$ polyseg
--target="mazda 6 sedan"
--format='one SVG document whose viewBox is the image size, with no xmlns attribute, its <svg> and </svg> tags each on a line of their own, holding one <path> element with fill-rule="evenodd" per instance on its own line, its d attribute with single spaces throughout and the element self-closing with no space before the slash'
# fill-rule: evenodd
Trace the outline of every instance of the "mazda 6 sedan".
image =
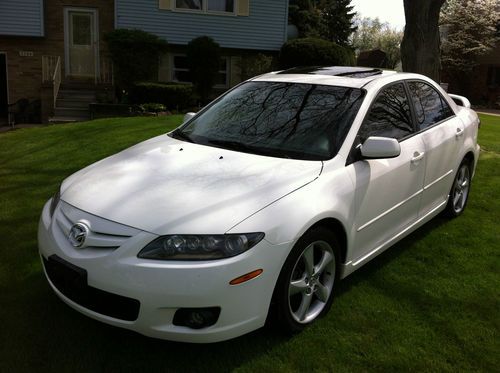
<svg viewBox="0 0 500 373">
<path fill-rule="evenodd" d="M 456 217 L 464 211 L 479 153 L 477 138 L 479 120 L 466 98 L 447 94 L 433 81 L 421 75 L 389 72 L 368 68 L 324 67 L 320 68 L 299 68 L 263 75 L 238 85 L 195 114 L 189 113 L 178 129 L 138 144 L 87 167 L 67 178 L 43 209 L 38 231 L 39 251 L 47 279 L 54 292 L 69 306 L 94 319 L 154 337 L 187 342 L 214 342 L 233 338 L 262 327 L 269 318 L 289 332 L 298 332 L 329 311 L 338 282 L 438 214 Z"/>
</svg>

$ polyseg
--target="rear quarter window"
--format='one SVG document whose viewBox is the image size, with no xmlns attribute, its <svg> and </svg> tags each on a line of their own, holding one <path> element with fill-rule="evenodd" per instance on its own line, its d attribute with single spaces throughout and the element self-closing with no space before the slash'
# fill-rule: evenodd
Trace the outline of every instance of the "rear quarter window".
<svg viewBox="0 0 500 373">
<path fill-rule="evenodd" d="M 415 114 L 418 130 L 423 130 L 440 122 L 454 115 L 452 110 L 448 104 L 440 94 L 438 91 L 428 84 L 423 82 L 410 81 L 408 84 L 410 94 L 415 110 Z"/>
</svg>

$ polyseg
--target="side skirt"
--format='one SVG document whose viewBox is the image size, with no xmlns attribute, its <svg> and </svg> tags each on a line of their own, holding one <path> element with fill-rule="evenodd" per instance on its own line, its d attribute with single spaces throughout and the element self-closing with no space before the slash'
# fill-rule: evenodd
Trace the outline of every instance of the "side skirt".
<svg viewBox="0 0 500 373">
<path fill-rule="evenodd" d="M 340 272 L 340 277 L 341 279 L 346 277 L 355 271 L 375 257 L 414 231 L 439 214 L 445 208 L 448 201 L 448 198 L 435 208 L 406 228 L 382 244 L 377 247 L 367 254 L 359 258 L 354 261 L 350 261 L 341 265 Z"/>
</svg>

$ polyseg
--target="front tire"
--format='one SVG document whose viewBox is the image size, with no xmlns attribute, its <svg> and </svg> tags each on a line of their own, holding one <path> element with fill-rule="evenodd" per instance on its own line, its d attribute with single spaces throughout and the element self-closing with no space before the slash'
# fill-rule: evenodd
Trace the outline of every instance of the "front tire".
<svg viewBox="0 0 500 373">
<path fill-rule="evenodd" d="M 318 227 L 311 230 L 299 239 L 286 260 L 279 277 L 273 297 L 275 319 L 283 330 L 290 333 L 296 333 L 301 331 L 307 326 L 327 313 L 332 304 L 334 288 L 339 279 L 339 246 L 334 234 L 330 231 L 322 227 Z"/>
<path fill-rule="evenodd" d="M 471 182 L 471 176 L 472 174 L 470 162 L 466 159 L 464 159 L 459 167 L 452 186 L 449 196 L 448 203 L 444 212 L 445 215 L 452 218 L 456 217 L 462 214 L 466 207 L 470 190 Z"/>
</svg>

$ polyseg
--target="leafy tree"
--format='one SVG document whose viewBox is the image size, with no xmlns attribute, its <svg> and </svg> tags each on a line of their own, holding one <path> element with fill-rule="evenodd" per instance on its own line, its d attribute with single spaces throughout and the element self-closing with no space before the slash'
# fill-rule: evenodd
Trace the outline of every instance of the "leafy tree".
<svg viewBox="0 0 500 373">
<path fill-rule="evenodd" d="M 187 46 L 186 54 L 192 81 L 193 84 L 196 91 L 199 95 L 203 103 L 209 102 L 208 101 L 211 90 L 215 83 L 218 72 L 220 68 L 220 45 L 208 36 L 201 36 L 190 41 Z"/>
<path fill-rule="evenodd" d="M 401 53 L 403 70 L 409 72 L 421 73 L 439 82 L 440 58 L 440 48 L 439 23 L 440 9 L 446 0 L 403 0 L 404 4 L 406 23 L 404 34 L 401 46 Z"/>
<path fill-rule="evenodd" d="M 444 69 L 451 73 L 460 73 L 472 71 L 473 67 L 477 65 L 478 57 L 487 53 L 493 48 L 498 40 L 497 25 L 500 21 L 500 13 L 497 11 L 499 3 L 495 0 L 448 0 L 441 11 L 441 16 L 440 23 L 445 35 L 442 42 L 442 65 Z"/>
<path fill-rule="evenodd" d="M 355 22 L 357 29 L 352 35 L 351 42 L 357 53 L 368 50 L 379 49 L 386 53 L 388 62 L 390 68 L 394 69 L 401 59 L 400 47 L 403 36 L 403 31 L 391 27 L 389 23 L 383 23 L 377 18 L 372 18 L 366 17 L 362 18 L 356 17 Z"/>
<path fill-rule="evenodd" d="M 166 52 L 168 48 L 168 43 L 164 40 L 153 34 L 141 30 L 117 29 L 106 34 L 105 39 L 108 45 L 114 67 L 115 82 L 118 87 L 127 91 L 136 82 L 149 80 L 155 78 L 158 71 L 158 63 L 159 55 Z"/>
<path fill-rule="evenodd" d="M 353 22 L 353 18 L 356 13 L 352 12 L 353 8 L 350 4 L 351 0 L 290 0 L 289 15 L 289 21 L 297 27 L 299 31 L 299 36 L 303 38 L 309 37 L 320 38 L 334 42 L 339 45 L 344 46 L 349 45 L 349 37 L 355 29 Z"/>
</svg>

